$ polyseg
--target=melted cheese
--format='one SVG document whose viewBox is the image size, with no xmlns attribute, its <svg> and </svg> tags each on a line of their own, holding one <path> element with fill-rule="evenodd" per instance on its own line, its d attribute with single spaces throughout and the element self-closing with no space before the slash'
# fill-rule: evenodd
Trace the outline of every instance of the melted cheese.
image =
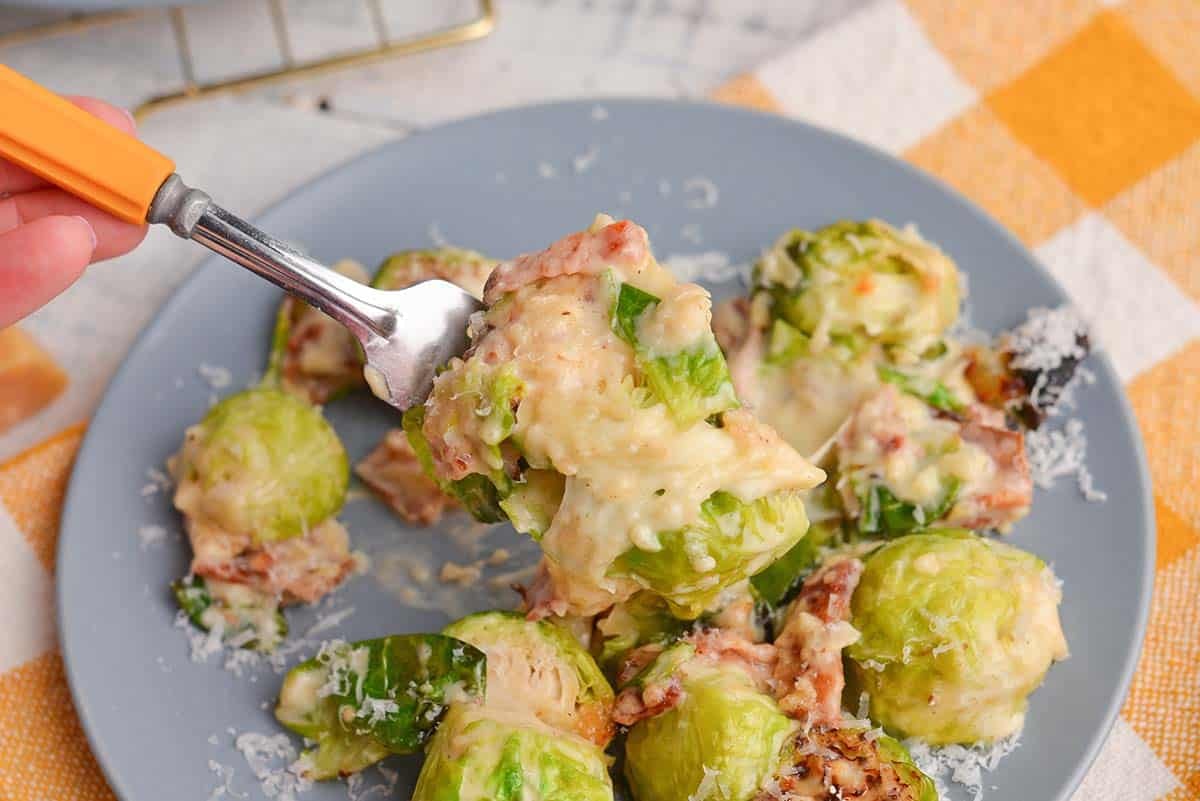
<svg viewBox="0 0 1200 801">
<path fill-rule="evenodd" d="M 702 421 L 681 431 L 663 403 L 650 403 L 633 382 L 636 365 L 633 349 L 612 331 L 610 320 L 615 282 L 626 281 L 663 299 L 646 333 L 664 350 L 694 343 L 709 335 L 709 295 L 700 287 L 681 285 L 647 253 L 638 263 L 615 261 L 602 271 L 591 262 L 574 263 L 575 275 L 556 262 L 545 270 L 550 278 L 516 286 L 487 313 L 488 332 L 478 341 L 470 361 L 484 365 L 504 365 L 523 385 L 512 436 L 531 468 L 555 470 L 566 477 L 563 500 L 541 542 L 558 590 L 573 614 L 593 614 L 632 594 L 639 586 L 628 578 L 608 575 L 615 559 L 634 546 L 654 551 L 657 532 L 680 529 L 698 521 L 705 499 L 720 490 L 749 502 L 778 490 L 812 488 L 824 476 L 745 411 L 726 412 L 722 429 Z M 481 451 L 481 397 L 453 390 L 456 374 L 468 368 L 459 360 L 438 378 L 427 411 L 425 430 L 445 466 L 486 464 L 488 456 Z M 585 239 L 569 255 L 578 261 L 580 250 L 590 253 L 595 244 Z M 513 287 L 512 271 L 502 265 L 495 274 Z"/>
</svg>

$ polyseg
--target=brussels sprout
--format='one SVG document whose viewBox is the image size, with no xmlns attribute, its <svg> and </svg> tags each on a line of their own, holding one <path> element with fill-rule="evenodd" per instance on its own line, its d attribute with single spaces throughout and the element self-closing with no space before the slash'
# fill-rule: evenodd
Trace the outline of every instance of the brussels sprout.
<svg viewBox="0 0 1200 801">
<path fill-rule="evenodd" d="M 755 266 L 754 282 L 759 291 L 767 292 L 772 300 L 772 314 L 809 339 L 804 347 L 819 352 L 834 343 L 857 353 L 870 343 L 897 347 L 918 355 L 934 344 L 957 317 L 959 301 L 958 273 L 951 259 L 913 232 L 900 230 L 877 220 L 861 222 L 842 221 L 813 232 L 798 230 L 785 234 Z M 777 359 L 790 348 L 773 346 Z"/>
<path fill-rule="evenodd" d="M 698 341 L 687 348 L 664 354 L 645 340 L 640 331 L 645 318 L 654 314 L 660 303 L 659 298 L 627 283 L 620 283 L 612 314 L 613 331 L 634 348 L 640 369 L 654 398 L 666 404 L 679 425 L 686 426 L 739 405 L 725 360 L 711 331 L 705 330 Z"/>
<path fill-rule="evenodd" d="M 433 249 L 400 251 L 389 256 L 381 264 L 371 282 L 372 287 L 387 290 L 401 289 L 425 280 L 438 279 L 452 281 L 477 297 L 482 297 L 484 282 L 497 262 L 474 251 L 451 247 Z"/>
<path fill-rule="evenodd" d="M 444 628 L 445 635 L 470 643 L 488 655 L 488 690 L 486 705 L 491 708 L 516 707 L 524 714 L 547 726 L 592 740 L 603 746 L 612 736 L 611 712 L 613 703 L 613 691 L 591 655 L 565 630 L 547 621 L 531 621 L 515 612 L 489 611 L 470 615 Z"/>
<path fill-rule="evenodd" d="M 673 672 L 678 676 L 682 693 L 677 703 L 666 711 L 637 723 L 631 728 L 626 742 L 625 773 L 634 796 L 639 801 L 746 801 L 754 797 L 764 781 L 779 770 L 785 741 L 798 725 L 781 713 L 773 700 L 758 689 L 749 674 L 734 662 L 698 659 L 688 660 L 690 644 L 682 643 L 663 652 L 635 681 L 661 681 L 665 672 Z"/>
<path fill-rule="evenodd" d="M 650 592 L 639 592 L 626 601 L 616 604 L 596 624 L 596 629 L 600 636 L 595 642 L 594 647 L 599 663 L 609 675 L 614 675 L 622 658 L 634 649 L 647 644 L 671 642 L 689 630 L 693 624 L 674 618 L 665 600 Z"/>
<path fill-rule="evenodd" d="M 524 801 L 529 798 L 544 801 L 613 801 L 613 791 L 606 758 L 600 747 L 571 733 L 555 730 L 537 722 L 490 715 L 489 709 L 467 704 L 454 704 L 427 749 L 427 755 L 411 801 Z"/>
<path fill-rule="evenodd" d="M 266 652 L 272 651 L 288 634 L 288 625 L 276 599 L 264 596 L 244 586 L 227 582 L 211 582 L 212 587 L 202 576 L 189 575 L 173 583 L 172 588 L 177 603 L 193 625 L 207 632 L 219 627 L 222 640 L 230 645 Z"/>
<path fill-rule="evenodd" d="M 315 404 L 323 404 L 365 385 L 361 348 L 356 339 L 338 322 L 289 295 L 281 302 L 273 331 L 265 383 L 279 388 Z M 361 283 L 366 283 L 368 276 L 362 266 L 353 260 L 343 260 L 333 267 L 336 271 Z"/>
<path fill-rule="evenodd" d="M 229 533 L 249 535 L 256 544 L 295 537 L 336 514 L 344 502 L 349 476 L 347 454 L 333 429 L 317 409 L 305 401 L 277 389 L 258 387 L 232 395 L 211 408 L 198 425 L 189 429 L 180 458 L 179 474 L 182 482 L 193 482 L 201 493 L 194 511 Z"/>
<path fill-rule="evenodd" d="M 666 599 L 674 615 L 693 620 L 711 606 L 724 587 L 757 571 L 785 553 L 805 535 L 809 524 L 800 492 L 779 492 L 746 504 L 728 492 L 716 492 L 703 503 L 701 517 L 694 526 L 680 530 L 658 533 L 658 550 L 630 549 L 616 560 L 612 573 L 627 575 Z"/>
<path fill-rule="evenodd" d="M 847 649 L 855 684 L 870 697 L 870 716 L 899 737 L 917 736 L 934 744 L 991 741 L 1015 732 L 1022 726 L 1028 695 L 1037 687 L 1053 661 L 1066 657 L 1067 649 L 1056 609 L 1062 595 L 1049 568 L 1035 556 L 960 529 L 945 529 L 897 538 L 877 550 L 869 558 L 852 602 L 852 623 L 862 637 Z"/>
<path fill-rule="evenodd" d="M 486 658 L 482 652 L 469 644 L 443 635 L 399 635 L 351 643 L 336 641 L 324 644 L 318 656 L 294 667 L 285 677 L 275 715 L 284 726 L 317 743 L 316 748 L 303 754 L 302 761 L 307 777 L 320 780 L 356 772 L 389 754 L 416 753 L 429 738 L 449 703 L 483 695 L 486 682 Z"/>
<path fill-rule="evenodd" d="M 500 505 L 500 495 L 496 485 L 489 477 L 478 473 L 472 473 L 461 479 L 451 480 L 441 479 L 434 468 L 429 445 L 423 432 L 425 410 L 424 406 L 414 406 L 405 411 L 402 418 L 402 426 L 418 459 L 426 473 L 434 479 L 443 492 L 455 499 L 477 520 L 487 523 L 501 522 L 507 519 Z"/>
<path fill-rule="evenodd" d="M 937 801 L 938 797 L 934 782 L 919 770 L 903 745 L 891 737 L 856 727 L 801 730 L 788 742 L 780 772 L 769 779 L 755 801 L 776 801 L 781 798 L 853 798 L 857 801 Z"/>
</svg>

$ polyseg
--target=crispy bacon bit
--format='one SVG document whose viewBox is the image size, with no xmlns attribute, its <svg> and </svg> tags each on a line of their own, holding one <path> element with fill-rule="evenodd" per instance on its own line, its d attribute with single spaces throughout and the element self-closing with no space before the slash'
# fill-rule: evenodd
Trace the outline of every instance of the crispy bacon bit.
<svg viewBox="0 0 1200 801">
<path fill-rule="evenodd" d="M 399 516 L 410 523 L 426 525 L 436 522 L 447 509 L 456 507 L 455 502 L 438 488 L 436 483 L 425 474 L 403 430 L 393 429 L 386 433 L 382 441 L 355 469 L 356 474 Z"/>
<path fill-rule="evenodd" d="M 628 220 L 611 223 L 599 229 L 577 232 L 557 241 L 544 251 L 523 255 L 511 261 L 500 264 L 489 277 L 484 292 L 484 302 L 490 306 L 505 294 L 534 281 L 570 274 L 597 274 L 610 267 L 634 269 L 646 263 L 650 256 L 648 236 L 643 228 Z"/>
<path fill-rule="evenodd" d="M 779 657 L 773 673 L 780 708 L 788 715 L 805 721 L 812 726 L 835 726 L 842 720 L 840 702 L 845 683 L 841 650 L 858 639 L 858 634 L 849 623 L 851 597 L 863 570 L 862 562 L 851 557 L 828 563 L 808 578 L 788 611 L 783 630 L 775 642 Z"/>
<path fill-rule="evenodd" d="M 251 544 L 250 538 L 231 535 L 189 516 L 186 525 L 194 553 L 191 572 L 207 578 L 246 585 L 261 594 L 281 599 L 281 603 L 315 602 L 336 588 L 356 567 L 357 559 L 350 550 L 347 532 L 338 521 L 331 519 L 313 528 L 304 535 L 257 546 Z"/>
<path fill-rule="evenodd" d="M 683 696 L 682 686 L 678 677 L 673 675 L 662 681 L 650 683 L 643 687 L 630 686 L 625 688 L 618 694 L 613 711 L 613 721 L 620 725 L 631 726 L 642 720 L 654 717 L 667 711 L 677 705 Z"/>
<path fill-rule="evenodd" d="M 973 407 L 968 413 L 977 419 L 969 419 L 962 427 L 962 439 L 979 447 L 988 454 L 995 468 L 985 483 L 960 499 L 947 520 L 949 524 L 974 529 L 1005 529 L 1027 514 L 1032 503 L 1033 485 L 1022 432 L 1009 430 L 993 424 L 998 413 L 986 407 Z"/>
<path fill-rule="evenodd" d="M 797 732 L 789 746 L 784 764 L 777 775 L 768 780 L 763 789 L 752 801 L 843 801 L 850 798 L 859 801 L 918 801 L 921 788 L 910 785 L 900 774 L 893 763 L 880 754 L 876 738 L 869 731 L 848 728 L 832 729 L 815 729 Z"/>
<path fill-rule="evenodd" d="M 779 654 L 775 646 L 764 643 L 754 643 L 736 633 L 719 629 L 703 629 L 687 637 L 695 646 L 698 657 L 711 659 L 715 661 L 739 664 L 763 691 L 772 691 L 775 686 L 774 672 L 776 668 Z"/>
</svg>

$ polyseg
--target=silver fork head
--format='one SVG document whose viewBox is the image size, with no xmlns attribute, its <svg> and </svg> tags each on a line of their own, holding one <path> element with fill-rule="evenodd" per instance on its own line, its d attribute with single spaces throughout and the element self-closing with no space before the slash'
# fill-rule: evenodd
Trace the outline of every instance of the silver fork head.
<svg viewBox="0 0 1200 801">
<path fill-rule="evenodd" d="M 402 411 L 424 401 L 431 391 L 436 370 L 453 357 L 463 355 L 470 343 L 468 332 L 471 316 L 484 308 L 480 301 L 456 285 L 442 280 L 429 280 L 399 291 L 377 291 L 375 305 L 391 313 L 396 324 L 384 335 L 384 325 L 372 331 L 362 343 L 366 358 L 364 374 L 373 394 Z"/>
</svg>

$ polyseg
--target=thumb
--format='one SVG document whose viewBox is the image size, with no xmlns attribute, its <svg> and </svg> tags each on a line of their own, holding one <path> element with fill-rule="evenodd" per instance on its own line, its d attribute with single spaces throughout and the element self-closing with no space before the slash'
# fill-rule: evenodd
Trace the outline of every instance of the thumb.
<svg viewBox="0 0 1200 801">
<path fill-rule="evenodd" d="M 31 313 L 62 292 L 80 276 L 91 260 L 97 244 L 96 235 L 90 223 L 82 217 L 66 216 L 46 216 L 0 234 L 0 328 L 4 328 Z"/>
</svg>

